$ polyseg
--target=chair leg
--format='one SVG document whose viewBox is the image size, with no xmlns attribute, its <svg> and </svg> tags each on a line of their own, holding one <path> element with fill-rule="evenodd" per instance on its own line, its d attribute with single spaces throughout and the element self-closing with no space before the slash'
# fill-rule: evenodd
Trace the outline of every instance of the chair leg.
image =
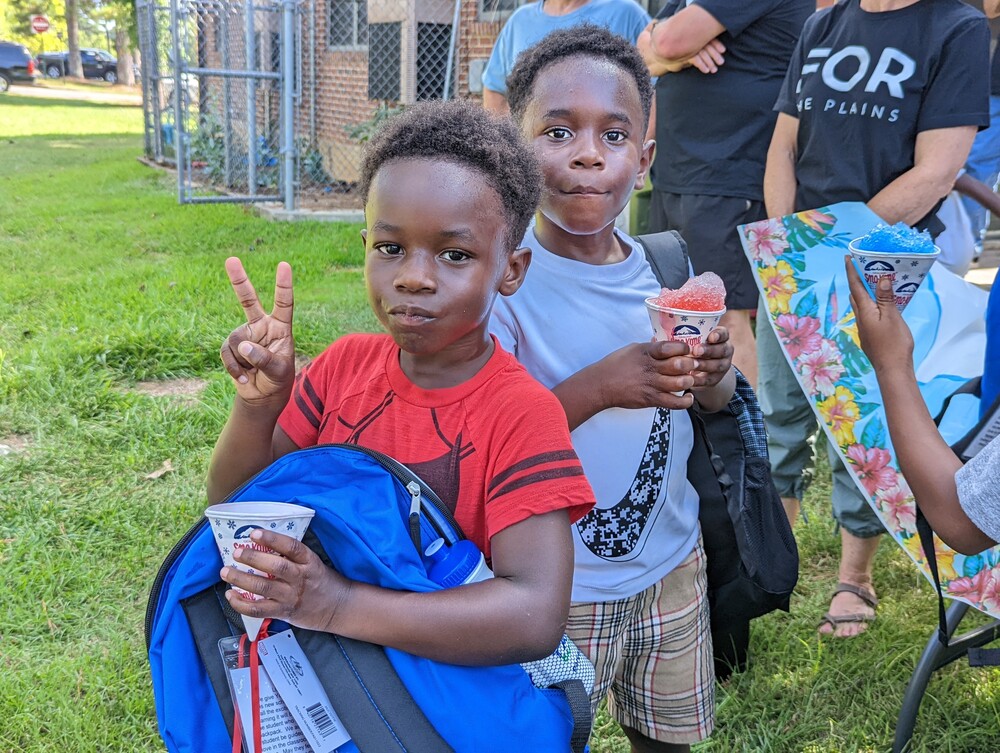
<svg viewBox="0 0 1000 753">
<path fill-rule="evenodd" d="M 982 646 L 1000 637 L 1000 619 L 954 639 L 959 624 L 970 607 L 966 604 L 956 600 L 951 603 L 946 612 L 948 646 L 941 644 L 937 628 L 928 642 L 920 659 L 915 667 L 903 699 L 897 722 L 892 753 L 904 753 L 912 736 L 919 707 L 933 672 L 966 655 L 970 648 Z"/>
</svg>

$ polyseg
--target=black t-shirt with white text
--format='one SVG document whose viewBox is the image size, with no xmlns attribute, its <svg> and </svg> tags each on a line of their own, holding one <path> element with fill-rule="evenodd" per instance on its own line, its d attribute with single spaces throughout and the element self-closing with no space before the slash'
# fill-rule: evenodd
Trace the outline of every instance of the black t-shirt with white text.
<svg viewBox="0 0 1000 753">
<path fill-rule="evenodd" d="M 985 17 L 958 0 L 921 0 L 900 10 L 872 13 L 860 9 L 860 0 L 844 0 L 813 15 L 806 23 L 775 109 L 799 119 L 796 171 L 796 209 L 805 210 L 842 201 L 867 201 L 913 166 L 916 136 L 921 131 L 971 125 L 982 127 L 989 125 L 989 32 Z M 937 206 L 917 226 L 940 230 L 931 219 Z"/>
<path fill-rule="evenodd" d="M 651 178 L 655 188 L 672 193 L 738 197 L 761 201 L 765 159 L 776 117 L 772 109 L 805 19 L 815 10 L 815 0 L 668 0 L 657 18 L 669 18 L 692 3 L 710 13 L 726 30 L 717 38 L 725 45 L 724 62 L 715 74 L 704 74 L 693 67 L 659 76 L 656 90 L 656 153 Z"/>
</svg>

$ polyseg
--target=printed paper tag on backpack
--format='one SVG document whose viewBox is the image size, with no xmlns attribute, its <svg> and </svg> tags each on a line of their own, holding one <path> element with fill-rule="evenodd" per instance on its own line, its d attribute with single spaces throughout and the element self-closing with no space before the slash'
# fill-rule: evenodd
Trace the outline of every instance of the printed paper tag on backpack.
<svg viewBox="0 0 1000 753">
<path fill-rule="evenodd" d="M 262 753 L 312 753 L 309 743 L 276 691 L 265 670 L 260 667 L 258 679 L 260 724 Z M 218 643 L 225 663 L 233 704 L 238 708 L 240 724 L 242 728 L 244 749 L 248 753 L 256 753 L 252 728 L 254 712 L 251 691 L 251 668 L 238 666 L 238 638 L 224 638 Z"/>
<path fill-rule="evenodd" d="M 332 706 L 312 667 L 291 631 L 287 630 L 258 642 L 258 655 L 277 693 L 307 739 L 314 753 L 331 753 L 348 741 L 350 737 Z"/>
</svg>

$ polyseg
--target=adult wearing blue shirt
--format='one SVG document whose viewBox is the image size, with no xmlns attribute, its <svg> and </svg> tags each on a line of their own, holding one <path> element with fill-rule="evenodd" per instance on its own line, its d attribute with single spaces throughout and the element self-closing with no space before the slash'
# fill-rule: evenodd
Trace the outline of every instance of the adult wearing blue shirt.
<svg viewBox="0 0 1000 753">
<path fill-rule="evenodd" d="M 815 0 L 669 0 L 637 44 L 652 74 L 659 77 L 656 89 L 656 151 L 651 173 L 653 187 L 649 217 L 649 231 L 677 229 L 686 241 L 695 272 L 715 271 L 725 282 L 727 312 L 720 323 L 728 328 L 735 351 L 733 363 L 756 385 L 757 362 L 751 315 L 758 305 L 758 289 L 735 227 L 764 218 L 763 180 L 766 155 L 776 116 L 772 109 L 804 22 L 815 11 Z"/>
<path fill-rule="evenodd" d="M 996 44 L 1000 23 L 992 21 L 991 28 L 994 44 L 994 52 L 991 60 L 990 71 L 991 84 L 990 91 L 990 103 L 991 125 L 976 136 L 966 164 L 966 174 L 995 190 L 1000 172 L 1000 45 Z M 962 194 L 961 199 L 969 218 L 975 246 L 974 257 L 978 258 L 981 254 L 988 223 L 988 211 L 984 206 L 972 198 Z M 989 19 L 996 19 L 1000 14 L 1000 0 L 966 0 L 970 5 L 982 9 Z"/>
<path fill-rule="evenodd" d="M 776 107 L 779 113 L 768 154 L 763 191 L 768 215 L 774 217 L 844 201 L 863 201 L 887 223 L 901 222 L 936 233 L 943 227 L 934 214 L 965 161 L 977 129 L 988 125 L 988 71 L 989 31 L 984 16 L 959 0 L 844 0 L 811 16 L 804 28 Z M 874 618 L 876 602 L 871 566 L 884 528 L 831 448 L 831 465 L 834 469 L 833 511 L 842 535 L 838 583 L 819 632 L 848 638 L 863 632 Z M 767 421 L 773 477 L 792 520 L 797 514 L 803 488 L 803 473 L 813 454 L 808 439 L 815 429 L 816 419 L 778 345 L 772 326 L 758 327 L 759 397 Z"/>
<path fill-rule="evenodd" d="M 602 26 L 634 43 L 651 18 L 635 0 L 537 0 L 519 8 L 510 16 L 497 39 L 482 77 L 483 89 L 483 104 L 486 109 L 499 114 L 507 114 L 509 110 L 506 97 L 506 80 L 519 54 L 535 44 L 552 31 L 585 23 Z"/>
</svg>

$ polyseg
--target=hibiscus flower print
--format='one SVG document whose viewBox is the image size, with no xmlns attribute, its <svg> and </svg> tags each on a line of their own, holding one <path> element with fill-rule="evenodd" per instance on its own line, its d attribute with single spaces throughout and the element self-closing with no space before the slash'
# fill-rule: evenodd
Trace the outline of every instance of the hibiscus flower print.
<svg viewBox="0 0 1000 753">
<path fill-rule="evenodd" d="M 987 610 L 994 611 L 1000 606 L 1000 569 L 995 567 L 988 570 L 980 571 L 985 572 L 989 575 L 984 581 L 981 591 L 981 606 Z"/>
<path fill-rule="evenodd" d="M 860 411 L 851 391 L 841 386 L 837 386 L 831 396 L 821 401 L 817 406 L 820 413 L 836 439 L 838 446 L 845 447 L 855 443 L 854 426 L 860 415 Z"/>
<path fill-rule="evenodd" d="M 849 447 L 845 454 L 848 460 L 855 468 L 857 477 L 869 495 L 874 495 L 879 489 L 889 489 L 898 484 L 899 480 L 898 472 L 890 464 L 892 458 L 888 451 L 879 447 L 867 448 L 860 444 L 854 444 Z"/>
<path fill-rule="evenodd" d="M 995 586 L 991 586 L 990 581 L 994 579 L 992 569 L 984 568 L 971 577 L 965 577 L 957 578 L 947 583 L 945 590 L 950 595 L 963 598 L 975 604 L 982 602 L 984 593 L 988 588 L 992 592 Z"/>
<path fill-rule="evenodd" d="M 771 267 L 775 265 L 776 260 L 788 247 L 783 223 L 778 219 L 769 219 L 748 225 L 744 231 L 752 257 L 759 265 Z"/>
<path fill-rule="evenodd" d="M 820 319 L 813 317 L 800 317 L 793 314 L 780 314 L 775 321 L 775 328 L 778 338 L 785 346 L 786 351 L 792 359 L 798 360 L 802 353 L 814 352 L 820 345 L 823 338 L 819 331 L 820 327 Z"/>
<path fill-rule="evenodd" d="M 834 343 L 824 338 L 813 352 L 803 353 L 796 362 L 802 374 L 803 385 L 808 393 L 815 393 L 825 398 L 834 394 L 836 382 L 845 372 L 841 354 Z"/>
<path fill-rule="evenodd" d="M 877 500 L 884 517 L 892 528 L 902 531 L 910 531 L 915 530 L 916 516 L 916 508 L 914 499 L 905 484 L 898 484 L 892 487 L 876 490 Z"/>
<path fill-rule="evenodd" d="M 788 312 L 790 299 L 798 290 L 798 283 L 794 276 L 792 268 L 786 261 L 778 261 L 775 266 L 760 268 L 758 273 L 764 287 L 769 310 L 774 313 Z"/>
<path fill-rule="evenodd" d="M 809 226 L 818 231 L 824 232 L 833 227 L 836 222 L 836 218 L 829 214 L 817 209 L 812 209 L 796 213 L 796 217 Z"/>
</svg>

